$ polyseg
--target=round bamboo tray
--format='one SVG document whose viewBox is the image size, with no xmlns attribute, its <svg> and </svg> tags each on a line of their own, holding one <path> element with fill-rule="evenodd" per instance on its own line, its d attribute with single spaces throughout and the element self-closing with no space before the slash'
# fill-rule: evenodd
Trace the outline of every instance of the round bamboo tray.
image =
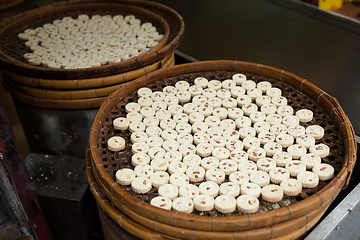
<svg viewBox="0 0 360 240">
<path fill-rule="evenodd" d="M 100 78 L 88 79 L 84 79 L 75 81 L 67 80 L 54 80 L 32 79 L 16 74 L 3 71 L 3 79 L 9 87 L 17 91 L 33 97 L 44 99 L 70 100 L 77 99 L 84 99 L 102 97 L 108 96 L 121 87 L 121 83 L 127 82 L 163 67 L 168 66 L 174 62 L 174 54 L 173 54 L 166 57 L 162 60 L 144 68 L 134 70 L 126 73 L 126 75 L 122 74 Z M 46 87 L 41 88 L 37 87 L 31 87 L 17 83 L 26 78 L 30 81 L 28 83 L 45 82 L 49 84 L 58 85 L 62 84 L 68 86 L 82 86 L 87 85 L 89 89 L 78 90 L 74 90 L 69 87 L 62 90 L 58 89 L 46 89 Z M 96 86 L 101 84 L 106 87 L 100 87 Z M 11 75 L 11 79 L 7 78 Z M 96 87 L 91 87 L 95 85 Z"/>
<path fill-rule="evenodd" d="M 108 76 L 95 78 L 83 79 L 72 80 L 58 79 L 44 79 L 32 77 L 29 77 L 2 69 L 1 68 L 1 72 L 3 76 L 11 86 L 10 82 L 17 85 L 19 87 L 12 87 L 19 91 L 36 97 L 40 97 L 47 98 L 47 94 L 43 92 L 43 89 L 56 90 L 74 90 L 94 88 L 99 88 L 107 86 L 115 85 L 121 83 L 131 81 L 139 77 L 149 73 L 165 66 L 174 61 L 174 53 L 171 53 L 163 58 L 162 60 L 149 65 L 143 68 L 136 69 L 131 71 L 115 75 Z M 31 94 L 27 91 L 35 92 Z"/>
<path fill-rule="evenodd" d="M 338 194 L 342 187 L 346 187 L 356 160 L 356 142 L 352 125 L 336 99 L 332 97 L 306 80 L 283 70 L 259 64 L 234 61 L 207 61 L 180 65 L 156 71 L 138 79 L 126 87 L 123 91 L 119 90 L 111 95 L 102 105 L 94 121 L 90 135 L 90 158 L 94 167 L 93 171 L 102 190 L 111 193 L 108 198 L 114 205 L 121 203 L 131 212 L 148 220 L 174 227 L 188 229 L 197 236 L 197 231 L 229 232 L 248 231 L 267 227 L 304 217 L 308 218 L 309 214 L 320 207 L 327 206 Z M 255 80 L 267 80 L 283 90 L 283 95 L 288 98 L 291 106 L 296 110 L 304 107 L 310 107 L 314 112 L 314 118 L 324 126 L 328 135 L 323 139 L 331 147 L 331 154 L 324 161 L 333 165 L 336 171 L 336 175 L 331 181 L 323 182 L 315 189 L 304 189 L 300 196 L 286 199 L 287 203 L 282 201 L 274 205 L 261 202 L 264 206 L 255 214 L 245 215 L 237 213 L 232 215 L 221 216 L 208 214 L 203 216 L 164 210 L 152 206 L 147 202 L 151 200 L 146 196 L 138 196 L 130 194 L 125 188 L 115 183 L 113 174 L 122 166 L 129 166 L 128 159 L 131 155 L 128 144 L 125 152 L 112 153 L 107 151 L 106 144 L 107 139 L 115 134 L 112 129 L 112 120 L 119 116 L 123 116 L 123 110 L 126 102 L 136 100 L 136 90 L 146 85 L 154 90 L 159 90 L 168 84 L 172 84 L 177 81 L 182 80 L 192 81 L 196 76 L 204 76 L 210 79 L 227 79 L 237 72 L 246 73 Z M 116 132 L 118 134 L 127 135 L 122 132 Z"/>
<path fill-rule="evenodd" d="M 93 169 L 90 158 L 90 149 L 88 149 L 85 156 L 88 181 L 90 185 L 90 189 L 98 205 L 109 217 L 107 224 L 115 228 L 120 226 L 132 234 L 143 239 L 151 239 L 155 238 L 166 239 L 247 239 L 295 239 L 303 235 L 315 225 L 323 215 L 331 202 L 330 199 L 319 208 L 299 218 L 291 220 L 278 224 L 262 228 L 245 231 L 222 232 L 206 231 L 194 231 L 190 229 L 178 228 L 147 219 L 138 215 L 127 208 L 116 200 L 106 188 L 105 192 L 99 185 L 99 180 L 95 180 Z"/>
<path fill-rule="evenodd" d="M 107 99 L 108 95 L 117 90 L 122 88 L 126 88 L 131 82 L 131 81 L 120 84 L 102 89 L 98 91 L 95 89 L 85 90 L 77 94 L 75 91 L 68 91 L 60 92 L 65 95 L 69 95 L 71 97 L 67 99 L 51 98 L 44 98 L 33 96 L 18 90 L 14 88 L 7 83 L 9 83 L 4 74 L 2 83 L 6 90 L 11 93 L 12 97 L 13 97 L 22 102 L 33 105 L 38 107 L 56 109 L 86 109 L 97 108 Z M 168 61 L 161 63 L 160 66 L 164 68 L 174 65 L 174 57 L 172 56 Z M 142 69 L 134 70 L 140 73 L 133 73 L 136 75 L 141 74 L 141 72 L 146 72 L 146 68 Z M 132 72 L 127 73 L 131 76 Z M 45 91 L 46 97 L 48 92 Z"/>
<path fill-rule="evenodd" d="M 25 75 L 33 77 L 52 79 L 73 79 L 90 78 L 102 76 L 113 75 L 129 71 L 146 66 L 160 60 L 175 50 L 176 44 L 172 45 L 171 42 L 167 44 L 170 31 L 169 26 L 166 20 L 158 15 L 148 10 L 135 6 L 111 2 L 102 3 L 100 2 L 60 2 L 55 4 L 28 11 L 5 21 L 0 25 L 0 62 L 2 67 L 14 72 L 20 72 Z M 134 15 L 143 22 L 150 21 L 164 36 L 157 46 L 140 55 L 114 64 L 110 64 L 86 69 L 79 69 L 67 70 L 63 69 L 57 70 L 47 68 L 40 66 L 34 66 L 27 64 L 22 55 L 27 52 L 22 41 L 18 39 L 17 35 L 28 28 L 35 28 L 41 26 L 45 23 L 67 16 L 75 17 L 80 14 L 86 14 L 90 15 L 95 14 L 113 14 Z"/>
</svg>

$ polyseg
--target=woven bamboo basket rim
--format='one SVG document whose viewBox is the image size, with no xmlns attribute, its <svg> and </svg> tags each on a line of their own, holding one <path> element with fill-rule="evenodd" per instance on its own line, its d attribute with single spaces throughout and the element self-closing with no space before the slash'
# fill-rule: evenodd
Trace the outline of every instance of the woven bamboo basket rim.
<svg viewBox="0 0 360 240">
<path fill-rule="evenodd" d="M 180 227 L 203 230 L 242 230 L 262 227 L 296 218 L 323 205 L 324 202 L 330 198 L 335 198 L 342 187 L 346 186 L 350 178 L 356 158 L 356 142 L 353 128 L 349 120 L 336 100 L 332 97 L 306 80 L 283 70 L 259 64 L 235 61 L 223 61 L 211 61 L 201 62 L 179 65 L 169 68 L 156 71 L 140 78 L 127 87 L 123 91 L 119 90 L 111 95 L 108 100 L 103 103 L 94 121 L 90 134 L 90 146 L 91 156 L 96 167 L 95 169 L 99 174 L 105 186 L 113 195 L 117 199 L 132 211 L 138 212 L 141 216 L 168 224 L 173 224 Z M 251 217 L 242 215 L 243 216 L 221 217 L 215 218 L 182 213 L 171 211 L 162 211 L 139 199 L 131 195 L 120 187 L 107 173 L 100 159 L 98 151 L 98 137 L 104 123 L 109 113 L 123 98 L 141 87 L 161 79 L 185 73 L 194 73 L 208 70 L 226 70 L 238 72 L 250 72 L 277 79 L 291 85 L 307 95 L 315 101 L 327 112 L 334 123 L 340 128 L 340 132 L 344 140 L 344 146 L 346 154 L 344 157 L 344 163 L 341 169 L 337 175 L 332 181 L 319 191 L 311 196 L 303 200 L 282 208 L 261 213 L 252 214 Z M 195 221 L 196 225 L 191 223 Z"/>
<path fill-rule="evenodd" d="M 15 74 L 5 73 L 3 78 L 7 85 L 15 90 L 28 95 L 34 97 L 45 99 L 67 100 L 82 99 L 86 99 L 100 97 L 104 97 L 109 95 L 115 91 L 120 88 L 120 84 L 124 82 L 124 75 L 120 74 L 116 76 L 111 76 L 110 79 L 119 79 L 115 85 L 105 85 L 105 87 L 77 90 L 59 90 L 49 89 L 35 88 L 23 85 L 13 81 L 14 78 L 8 80 L 7 76 L 11 75 L 16 78 Z M 126 76 L 129 76 L 126 81 L 129 81 L 154 71 L 158 69 L 163 66 L 171 64 L 174 60 L 174 55 L 172 54 L 163 59 L 163 60 L 149 66 L 126 73 Z M 104 77 L 104 79 L 96 78 L 97 83 L 104 83 L 108 77 Z M 94 79 L 89 79 L 90 83 L 86 83 L 88 81 L 84 79 L 80 80 L 80 82 L 91 85 Z M 59 80 L 44 80 L 50 82 L 58 81 Z M 73 81 L 69 80 L 70 83 L 77 84 Z M 164 64 L 161 63 L 165 60 Z"/>
<path fill-rule="evenodd" d="M 7 78 L 13 82 L 30 87 L 39 89 L 60 90 L 68 90 L 72 89 L 77 90 L 82 89 L 97 88 L 114 85 L 119 83 L 128 82 L 164 66 L 171 58 L 173 58 L 174 53 L 172 53 L 167 55 L 161 60 L 147 66 L 127 72 L 122 73 L 103 77 L 84 79 L 69 80 L 57 79 L 45 79 L 25 76 L 14 72 L 9 71 L 5 69 L 1 69 L 1 72 L 4 77 Z M 27 93 L 26 90 L 22 92 Z"/>
<path fill-rule="evenodd" d="M 6 0 L 4 1 L 0 1 L 0 11 L 14 7 L 18 5 L 19 5 L 25 1 L 26 0 L 14 0 L 10 1 Z"/>
<path fill-rule="evenodd" d="M 139 233 L 132 228 L 129 228 L 119 221 L 121 220 L 139 224 L 147 229 L 146 235 L 151 239 L 152 235 L 157 236 L 161 235 L 167 238 L 186 239 L 294 239 L 301 236 L 314 226 L 323 215 L 331 203 L 331 198 L 319 208 L 296 219 L 293 219 L 276 225 L 265 227 L 261 229 L 254 229 L 249 231 L 239 232 L 225 232 L 203 231 L 195 231 L 187 229 L 179 229 L 176 227 L 164 225 L 164 224 L 144 218 L 129 210 L 122 204 L 115 200 L 116 203 L 114 207 L 114 199 L 110 200 L 107 198 L 114 198 L 107 189 L 103 189 L 99 186 L 99 182 L 94 175 L 93 168 L 91 164 L 89 148 L 87 149 L 85 158 L 86 164 L 86 171 L 91 191 L 94 196 L 96 201 L 103 211 L 107 213 L 111 219 L 121 227 L 133 234 L 137 236 Z M 287 229 L 281 235 L 279 234 L 282 229 Z"/>
<path fill-rule="evenodd" d="M 6 68 L 21 72 L 25 75 L 48 78 L 63 79 L 67 79 L 88 78 L 98 76 L 112 75 L 136 69 L 160 60 L 168 53 L 174 51 L 173 43 L 167 43 L 170 31 L 169 26 L 165 19 L 150 11 L 140 7 L 112 2 L 105 3 L 97 2 L 89 2 L 85 3 L 79 2 L 60 2 L 60 3 L 49 5 L 20 14 L 3 22 L 0 26 L 0 63 Z M 142 54 L 117 63 L 85 69 L 73 69 L 69 70 L 65 69 L 56 70 L 40 66 L 33 66 L 16 59 L 5 52 L 16 43 L 22 42 L 17 38 L 17 34 L 24 30 L 26 26 L 37 21 L 46 21 L 45 17 L 50 17 L 57 14 L 69 15 L 72 13 L 91 11 L 93 10 L 103 10 L 123 12 L 131 14 L 139 15 L 160 25 L 164 31 L 164 38 L 154 47 Z M 4 36 L 9 35 L 13 33 L 11 41 L 6 42 Z M 11 46 L 4 46 L 5 43 Z"/>
<path fill-rule="evenodd" d="M 97 108 L 109 97 L 98 97 L 86 99 L 59 100 L 55 99 L 47 99 L 34 97 L 20 92 L 12 88 L 3 80 L 2 83 L 5 88 L 13 97 L 22 102 L 33 105 L 38 107 L 56 109 L 68 109 L 66 110 L 72 109 L 81 110 L 86 109 Z M 131 84 L 131 80 L 130 82 L 126 82 L 119 85 L 118 90 Z M 168 61 L 163 67 L 173 66 L 174 60 L 172 61 Z"/>
<path fill-rule="evenodd" d="M 91 173 L 87 172 L 87 174 L 91 174 L 95 181 L 105 198 L 109 200 L 118 210 L 136 222 L 148 228 L 173 237 L 184 239 L 198 239 L 203 238 L 211 240 L 212 239 L 216 240 L 221 238 L 226 239 L 230 239 L 239 237 L 242 239 L 248 239 L 250 235 L 254 239 L 269 239 L 279 237 L 301 228 L 318 216 L 323 214 L 330 205 L 333 199 L 329 199 L 320 207 L 302 216 L 279 223 L 255 229 L 251 228 L 250 230 L 236 231 L 213 231 L 195 230 L 186 228 L 182 228 L 162 223 L 161 222 L 148 219 L 141 216 L 137 213 L 129 209 L 123 204 L 119 202 L 103 184 L 96 171 L 91 171 Z M 89 148 L 85 156 L 87 162 L 91 162 L 87 169 L 94 169 L 93 162 L 91 161 L 91 157 L 89 153 Z"/>
</svg>

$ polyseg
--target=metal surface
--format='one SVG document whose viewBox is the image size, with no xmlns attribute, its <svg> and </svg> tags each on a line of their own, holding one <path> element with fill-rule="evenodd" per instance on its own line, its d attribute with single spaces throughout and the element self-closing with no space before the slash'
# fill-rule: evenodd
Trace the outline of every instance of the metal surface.
<svg viewBox="0 0 360 240">
<path fill-rule="evenodd" d="M 70 156 L 78 158 L 84 158 L 89 136 L 91 126 L 98 109 L 80 110 L 62 110 L 41 108 L 24 103 L 14 99 L 14 102 L 20 119 L 27 139 L 32 152 L 54 155 L 61 155 Z"/>
<path fill-rule="evenodd" d="M 171 7 L 183 17 L 186 27 L 184 40 L 177 49 L 199 60 L 236 60 L 259 63 L 283 69 L 306 79 L 338 99 L 345 112 L 349 117 L 356 130 L 357 135 L 360 135 L 360 111 L 353 111 L 360 103 L 360 97 L 358 93 L 360 89 L 360 68 L 358 64 L 360 60 L 360 37 L 359 33 L 360 25 L 357 21 L 350 21 L 343 17 L 295 1 L 285 0 L 255 0 L 251 1 L 237 0 L 220 1 L 212 0 L 200 0 L 196 1 L 184 0 L 155 0 Z"/>
<path fill-rule="evenodd" d="M 32 186 L 22 157 L 18 150 L 15 138 L 1 102 L 0 100 L 0 185 L 0 194 L 1 210 L 10 219 L 5 223 L 7 226 L 3 228 L 0 234 L 0 239 L 11 239 L 9 234 L 12 233 L 12 236 L 19 234 L 30 239 L 41 239 L 43 240 L 52 239 L 46 220 L 42 212 L 41 208 L 37 205 L 38 199 Z M 8 224 L 10 221 L 14 224 Z"/>
<path fill-rule="evenodd" d="M 359 220 L 360 214 L 360 183 L 350 193 L 323 221 L 305 238 L 306 240 L 321 239 L 330 240 L 345 239 L 344 237 L 349 240 L 352 239 L 360 239 L 360 224 Z"/>
<path fill-rule="evenodd" d="M 96 203 L 90 191 L 86 175 L 84 159 L 73 158 L 65 156 L 57 156 L 31 153 L 24 159 L 27 166 L 31 180 L 35 187 L 35 191 L 39 198 L 41 206 L 48 221 L 55 240 L 79 240 L 96 239 L 101 237 L 100 223 L 96 207 Z"/>
</svg>

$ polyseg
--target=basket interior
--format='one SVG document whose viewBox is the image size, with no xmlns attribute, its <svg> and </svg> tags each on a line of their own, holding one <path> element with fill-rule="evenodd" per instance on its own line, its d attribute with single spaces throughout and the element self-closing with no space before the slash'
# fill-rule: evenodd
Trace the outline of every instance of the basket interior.
<svg viewBox="0 0 360 240">
<path fill-rule="evenodd" d="M 251 73 L 241 72 L 249 78 L 257 83 L 261 81 L 269 81 L 275 87 L 282 89 L 282 96 L 286 97 L 288 101 L 288 105 L 292 106 L 295 111 L 305 108 L 312 110 L 314 114 L 313 121 L 306 123 L 300 123 L 305 127 L 316 124 L 322 126 L 325 131 L 324 137 L 316 141 L 316 143 L 324 143 L 330 147 L 330 153 L 326 158 L 322 158 L 322 162 L 328 163 L 334 167 L 335 171 L 334 177 L 339 173 L 344 164 L 344 157 L 345 151 L 342 138 L 338 128 L 330 118 L 329 114 L 317 103 L 309 97 L 292 86 L 281 81 L 267 77 L 261 76 Z M 115 174 L 117 170 L 124 167 L 134 169 L 131 163 L 131 150 L 130 131 L 115 130 L 112 125 L 112 122 L 116 117 L 126 117 L 125 105 L 130 102 L 136 102 L 138 97 L 135 91 L 122 100 L 108 115 L 105 123 L 103 123 L 102 130 L 99 134 L 98 150 L 101 162 L 109 175 L 115 181 Z M 166 85 L 174 85 L 178 81 L 183 80 L 193 84 L 195 78 L 201 76 L 211 80 L 215 79 L 220 80 L 231 79 L 231 76 L 239 72 L 223 71 L 211 71 L 209 72 L 201 72 L 184 74 L 164 79 L 148 85 L 153 91 L 161 91 Z M 326 181 L 320 181 L 317 187 L 310 189 L 303 189 L 301 193 L 295 197 L 289 197 L 285 196 L 279 203 L 270 203 L 259 198 L 260 204 L 258 212 L 264 212 L 275 209 L 281 208 L 300 201 L 312 195 L 320 190 L 328 184 L 331 180 Z M 124 151 L 118 152 L 112 152 L 107 149 L 107 140 L 111 137 L 116 135 L 123 137 L 126 141 L 126 147 Z M 151 199 L 157 195 L 157 191 L 154 187 L 146 194 L 137 194 L 133 192 L 129 186 L 120 186 L 134 196 L 144 201 L 149 203 Z M 222 214 L 214 210 L 207 212 L 200 212 L 194 209 L 193 214 L 208 216 L 238 216 L 243 214 L 238 211 L 228 214 Z M 228 176 L 224 181 L 228 181 Z M 194 185 L 199 185 L 199 182 Z"/>
<path fill-rule="evenodd" d="M 66 16 L 69 16 L 76 19 L 78 15 L 82 14 L 86 14 L 90 16 L 90 17 L 97 14 L 102 15 L 110 15 L 112 16 L 120 14 L 124 16 L 130 15 L 134 15 L 136 18 L 140 19 L 142 23 L 147 22 L 151 22 L 155 26 L 157 30 L 160 34 L 164 34 L 165 31 L 163 27 L 160 23 L 150 20 L 144 16 L 139 14 L 130 12 L 109 10 L 99 9 L 89 9 L 87 10 L 76 10 L 68 12 L 61 12 L 40 18 L 34 21 L 31 21 L 27 24 L 20 27 L 7 32 L 0 37 L 0 48 L 3 53 L 9 57 L 21 62 L 27 63 L 23 56 L 26 53 L 30 52 L 30 50 L 26 49 L 23 41 L 18 38 L 18 34 L 23 32 L 27 29 L 34 29 L 42 26 L 46 23 L 51 23 L 57 19 L 61 19 Z"/>
</svg>

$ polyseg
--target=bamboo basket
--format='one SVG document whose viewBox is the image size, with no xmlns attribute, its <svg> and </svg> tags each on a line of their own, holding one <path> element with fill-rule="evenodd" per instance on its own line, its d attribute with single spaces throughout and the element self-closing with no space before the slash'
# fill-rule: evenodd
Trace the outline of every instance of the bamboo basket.
<svg viewBox="0 0 360 240">
<path fill-rule="evenodd" d="M 32 78 L 9 72 L 5 70 L 2 71 L 4 80 L 7 85 L 17 91 L 33 97 L 45 99 L 70 100 L 75 99 L 84 99 L 102 97 L 106 97 L 121 87 L 121 83 L 130 81 L 161 68 L 170 66 L 174 61 L 174 53 L 165 57 L 164 59 L 146 67 L 134 70 L 129 72 L 116 75 L 98 78 L 74 80 L 49 80 Z M 47 89 L 48 85 L 51 88 L 57 87 L 54 89 Z M 62 89 L 58 89 L 59 85 L 64 87 Z M 25 85 L 21 84 L 25 81 Z M 77 87 L 77 89 L 73 88 Z"/>
<path fill-rule="evenodd" d="M 78 79 L 91 78 L 110 75 L 114 75 L 130 71 L 159 61 L 167 55 L 172 53 L 178 45 L 182 39 L 183 29 L 182 27 L 178 35 L 169 43 L 170 28 L 166 20 L 157 14 L 143 8 L 132 5 L 109 2 L 61 2 L 32 10 L 16 16 L 3 22 L 0 26 L 0 62 L 2 67 L 12 72 L 20 72 L 24 75 L 41 78 L 50 79 Z M 160 41 L 158 45 L 152 48 L 148 51 L 135 57 L 114 64 L 110 64 L 99 67 L 94 67 L 86 69 L 82 69 L 64 70 L 66 69 L 55 70 L 39 66 L 33 66 L 26 63 L 22 56 L 27 52 L 22 41 L 18 39 L 17 35 L 21 32 L 28 28 L 35 28 L 53 20 L 67 16 L 75 17 L 81 13 L 90 14 L 122 14 L 125 16 L 130 14 L 134 15 L 143 22 L 148 21 L 152 22 L 160 32 L 164 34 L 164 38 Z"/>
<path fill-rule="evenodd" d="M 131 81 L 99 89 L 99 88 L 75 91 L 67 90 L 69 91 L 59 91 L 57 92 L 33 88 L 35 94 L 31 94 L 27 91 L 28 87 L 22 86 L 21 88 L 14 86 L 14 82 L 6 79 L 8 73 L 4 74 L 2 83 L 6 90 L 11 93 L 11 96 L 22 102 L 33 105 L 38 107 L 56 109 L 86 109 L 97 108 L 106 100 L 108 95 L 119 89 L 126 87 L 131 84 Z M 160 61 L 158 65 L 165 68 L 174 65 L 174 56 L 172 55 Z M 144 68 L 143 69 L 139 69 L 126 73 L 131 78 L 137 76 L 143 76 L 148 69 Z M 123 80 L 123 74 L 118 77 Z M 80 81 L 84 81 L 86 85 L 87 80 L 78 80 Z"/>
<path fill-rule="evenodd" d="M 26 0 L 14 0 L 10 1 L 6 0 L 0 0 L 0 11 L 6 10 L 7 9 L 12 8 L 21 4 Z"/>
<path fill-rule="evenodd" d="M 104 197 L 134 221 L 165 234 L 179 234 L 184 238 L 199 239 L 212 237 L 210 233 L 222 234 L 232 238 L 244 239 L 258 238 L 269 239 L 276 236 L 281 239 L 292 239 L 302 234 L 310 228 L 309 223 L 316 223 L 322 214 L 336 197 L 341 189 L 347 186 L 356 158 L 356 141 L 352 125 L 336 99 L 304 79 L 283 70 L 259 64 L 235 61 L 207 61 L 180 65 L 156 71 L 138 79 L 124 89 L 111 94 L 107 100 L 102 104 L 91 129 L 89 155 L 93 176 Z M 112 127 L 112 120 L 117 117 L 124 116 L 124 107 L 127 102 L 136 100 L 136 90 L 144 86 L 148 86 L 154 90 L 160 90 L 168 84 L 173 84 L 177 81 L 184 80 L 191 82 L 198 76 L 203 76 L 209 79 L 226 79 L 239 72 L 246 74 L 255 81 L 264 80 L 270 81 L 274 86 L 281 88 L 284 96 L 288 98 L 289 103 L 295 110 L 305 107 L 313 110 L 315 123 L 320 123 L 325 129 L 326 134 L 323 139 L 330 148 L 332 153 L 324 160 L 335 168 L 335 177 L 330 181 L 321 181 L 318 187 L 311 190 L 304 188 L 299 197 L 291 197 L 284 199 L 276 204 L 268 204 L 262 200 L 259 212 L 246 215 L 238 213 L 222 216 L 215 214 L 196 215 L 164 210 L 149 205 L 149 196 L 133 195 L 114 181 L 114 173 L 121 167 L 129 167 L 129 159 L 131 155 L 129 141 L 124 152 L 113 153 L 107 150 L 106 143 L 107 139 L 115 134 L 120 135 L 128 139 L 130 133 L 114 131 Z M 113 216 L 113 211 L 109 210 L 108 215 Z M 289 226 L 296 228 L 289 231 Z M 313 214 L 317 217 L 309 218 Z M 184 231 L 186 236 L 180 234 Z M 92 186 L 96 185 L 91 182 Z"/>
</svg>

